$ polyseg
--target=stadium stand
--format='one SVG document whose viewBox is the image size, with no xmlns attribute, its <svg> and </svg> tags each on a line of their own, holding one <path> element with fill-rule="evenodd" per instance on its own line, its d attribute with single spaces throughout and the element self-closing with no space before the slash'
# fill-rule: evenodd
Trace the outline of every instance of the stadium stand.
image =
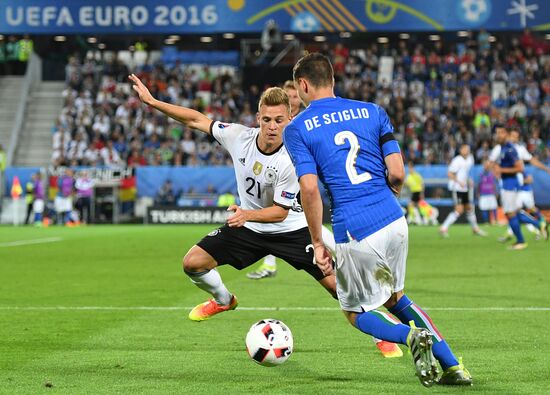
<svg viewBox="0 0 550 395">
<path fill-rule="evenodd" d="M 495 37 L 482 30 L 475 36 L 470 32 L 466 37 L 446 43 L 442 41 L 401 40 L 392 46 L 388 43 L 354 44 L 348 48 L 341 43 L 318 45 L 306 42 L 305 49 L 324 51 L 333 59 L 339 95 L 376 102 L 385 107 L 392 119 L 407 159 L 423 164 L 446 164 L 462 142 L 472 145 L 478 164 L 487 157 L 491 145 L 491 126 L 496 122 L 520 126 L 529 151 L 542 159 L 546 159 L 550 122 L 550 61 L 548 44 L 527 30 L 521 35 Z M 83 62 L 72 56 L 66 68 L 66 85 L 63 95 L 65 103 L 54 129 L 52 164 L 60 165 L 185 165 L 190 166 L 231 164 L 228 156 L 212 141 L 140 106 L 125 79 L 130 70 L 135 71 L 161 100 L 192 107 L 208 114 L 215 119 L 254 125 L 258 86 L 244 91 L 233 55 L 199 52 L 191 53 L 170 48 L 154 61 L 142 59 L 137 63 L 130 52 L 122 51 L 102 63 L 89 56 Z M 220 62 L 229 66 L 214 67 L 207 64 Z M 223 56 L 214 62 L 209 57 Z"/>
</svg>

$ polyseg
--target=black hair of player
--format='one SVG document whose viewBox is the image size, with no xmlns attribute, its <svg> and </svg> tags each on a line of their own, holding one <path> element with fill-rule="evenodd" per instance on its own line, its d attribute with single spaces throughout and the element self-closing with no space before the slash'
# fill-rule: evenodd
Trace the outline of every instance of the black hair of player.
<svg viewBox="0 0 550 395">
<path fill-rule="evenodd" d="M 295 82 L 302 78 L 306 79 L 314 88 L 327 87 L 333 85 L 334 75 L 332 64 L 329 59 L 324 55 L 320 53 L 311 53 L 301 58 L 295 65 L 293 69 L 293 78 Z"/>
</svg>

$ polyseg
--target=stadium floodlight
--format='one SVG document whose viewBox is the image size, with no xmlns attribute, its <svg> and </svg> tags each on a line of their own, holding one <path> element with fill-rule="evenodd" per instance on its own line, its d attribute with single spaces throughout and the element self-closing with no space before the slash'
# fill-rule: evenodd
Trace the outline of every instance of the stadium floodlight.
<svg viewBox="0 0 550 395">
<path fill-rule="evenodd" d="M 224 39 L 233 39 L 235 38 L 235 34 L 233 33 L 224 33 L 223 36 Z"/>
<path fill-rule="evenodd" d="M 200 37 L 200 42 L 205 43 L 211 43 L 213 40 L 214 39 L 210 36 L 204 36 Z"/>
<path fill-rule="evenodd" d="M 95 37 L 88 37 L 87 42 L 91 44 L 93 44 L 97 43 L 97 38 Z"/>
<path fill-rule="evenodd" d="M 545 37 L 546 40 L 550 40 L 550 34 L 546 34 Z"/>
<path fill-rule="evenodd" d="M 164 40 L 164 43 L 167 45 L 173 45 L 178 41 L 173 39 L 168 38 Z"/>
<path fill-rule="evenodd" d="M 378 43 L 382 44 L 389 43 L 389 38 L 387 37 L 378 37 L 377 40 Z"/>
<path fill-rule="evenodd" d="M 4 39 L 4 35 L 0 35 L 0 40 L 3 40 Z"/>
<path fill-rule="evenodd" d="M 490 36 L 488 40 L 490 42 L 496 42 L 497 40 L 498 39 L 494 36 Z"/>
<path fill-rule="evenodd" d="M 463 30 L 457 32 L 457 34 L 458 37 L 466 37 L 468 36 L 468 32 L 466 31 L 461 31 Z"/>
<path fill-rule="evenodd" d="M 410 38 L 410 34 L 406 33 L 400 33 L 399 36 L 400 39 L 405 40 L 409 39 Z"/>
<path fill-rule="evenodd" d="M 438 41 L 440 40 L 440 36 L 438 35 L 433 34 L 435 35 L 430 35 L 429 38 L 430 41 Z"/>
<path fill-rule="evenodd" d="M 342 38 L 349 38 L 353 35 L 352 34 L 351 32 L 344 31 L 346 32 L 340 32 L 339 37 Z"/>
<path fill-rule="evenodd" d="M 54 37 L 54 41 L 58 42 L 62 42 L 66 41 L 66 36 L 59 35 Z"/>
<path fill-rule="evenodd" d="M 286 34 L 283 36 L 284 40 L 290 41 L 295 39 L 295 35 L 293 34 Z"/>
<path fill-rule="evenodd" d="M 98 43 L 98 48 L 102 50 L 106 48 L 106 44 L 104 43 L 100 43 L 99 45 Z"/>
<path fill-rule="evenodd" d="M 168 39 L 173 40 L 175 41 L 180 40 L 181 37 L 178 35 L 170 35 L 168 38 Z"/>
<path fill-rule="evenodd" d="M 316 35 L 318 36 L 314 36 L 314 41 L 319 42 L 325 42 L 327 40 L 326 36 L 320 35 Z"/>
</svg>

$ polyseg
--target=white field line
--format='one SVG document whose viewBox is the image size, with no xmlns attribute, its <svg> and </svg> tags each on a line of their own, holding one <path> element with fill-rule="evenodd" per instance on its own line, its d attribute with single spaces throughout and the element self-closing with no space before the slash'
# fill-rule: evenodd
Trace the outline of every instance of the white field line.
<svg viewBox="0 0 550 395">
<path fill-rule="evenodd" d="M 48 238 L 35 239 L 25 240 L 21 240 L 17 241 L 7 242 L 0 243 L 0 248 L 3 247 L 11 247 L 29 245 L 46 243 L 50 243 L 57 242 L 63 240 L 61 237 L 52 237 Z"/>
<path fill-rule="evenodd" d="M 25 311 L 184 311 L 192 309 L 194 306 L 183 307 L 175 306 L 0 306 L 0 310 Z M 424 308 L 424 310 L 435 311 L 450 311 L 495 312 L 533 312 L 550 311 L 550 307 L 456 307 L 435 307 L 431 308 Z M 335 307 L 240 307 L 236 310 L 249 311 L 340 311 L 340 309 Z"/>
</svg>

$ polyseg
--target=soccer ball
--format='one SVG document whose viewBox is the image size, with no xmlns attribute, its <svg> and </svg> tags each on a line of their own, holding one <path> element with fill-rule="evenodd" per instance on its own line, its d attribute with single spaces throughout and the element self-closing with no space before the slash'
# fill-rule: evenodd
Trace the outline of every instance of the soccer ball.
<svg viewBox="0 0 550 395">
<path fill-rule="evenodd" d="M 260 365 L 269 367 L 279 365 L 285 362 L 291 356 L 293 349 L 293 339 L 291 331 L 284 323 L 279 320 L 273 319 L 264 319 L 252 325 L 246 336 L 246 343 L 247 351 L 252 360 Z"/>
</svg>

